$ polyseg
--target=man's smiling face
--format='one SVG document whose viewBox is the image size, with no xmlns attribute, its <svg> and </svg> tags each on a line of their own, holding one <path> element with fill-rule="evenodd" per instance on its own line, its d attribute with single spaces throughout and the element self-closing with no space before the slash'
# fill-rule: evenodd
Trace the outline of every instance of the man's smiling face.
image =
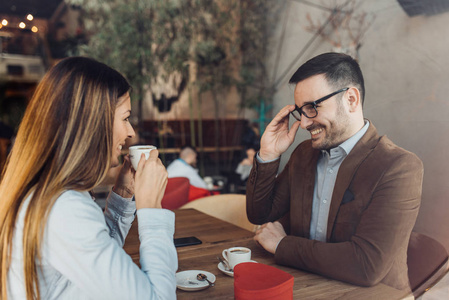
<svg viewBox="0 0 449 300">
<path fill-rule="evenodd" d="M 310 131 L 312 143 L 312 147 L 316 149 L 325 150 L 336 147 L 352 136 L 351 126 L 350 125 L 351 121 L 346 103 L 346 92 L 343 92 L 328 99 L 317 105 L 318 116 L 310 119 L 303 115 L 301 118 L 301 128 Z M 294 97 L 296 105 L 299 107 L 312 102 L 334 92 L 340 88 L 344 88 L 343 86 L 336 89 L 330 86 L 327 82 L 324 75 L 320 74 L 308 78 L 298 83 L 295 88 Z"/>
</svg>

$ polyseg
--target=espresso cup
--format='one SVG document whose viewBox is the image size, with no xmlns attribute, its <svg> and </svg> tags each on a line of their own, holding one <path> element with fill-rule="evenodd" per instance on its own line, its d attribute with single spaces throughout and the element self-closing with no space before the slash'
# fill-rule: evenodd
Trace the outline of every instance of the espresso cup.
<svg viewBox="0 0 449 300">
<path fill-rule="evenodd" d="M 207 176 L 203 178 L 204 182 L 206 183 L 207 189 L 213 189 L 213 178 L 208 176 Z"/>
<path fill-rule="evenodd" d="M 232 269 L 238 264 L 243 262 L 247 262 L 251 261 L 251 251 L 249 248 L 241 247 L 234 247 L 223 250 L 222 255 Z"/>
<path fill-rule="evenodd" d="M 142 152 L 144 155 L 145 153 L 145 159 L 148 159 L 150 154 L 151 150 L 158 149 L 154 146 L 150 145 L 135 145 L 137 146 L 133 146 L 129 147 L 129 153 L 132 166 L 133 166 L 134 170 L 137 170 L 137 167 L 140 160 Z"/>
</svg>

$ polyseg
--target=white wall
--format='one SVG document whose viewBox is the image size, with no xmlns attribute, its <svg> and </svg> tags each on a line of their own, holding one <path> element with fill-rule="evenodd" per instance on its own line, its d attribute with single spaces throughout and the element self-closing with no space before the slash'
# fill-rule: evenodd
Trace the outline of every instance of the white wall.
<svg viewBox="0 0 449 300">
<path fill-rule="evenodd" d="M 366 34 L 359 55 L 359 62 L 364 73 L 366 86 L 365 116 L 374 123 L 380 134 L 386 135 L 400 146 L 417 154 L 424 163 L 425 169 L 422 204 L 415 230 L 429 235 L 440 241 L 449 249 L 449 207 L 448 161 L 449 157 L 449 124 L 448 120 L 449 110 L 449 12 L 433 16 L 408 17 L 396 0 L 380 0 L 376 1 L 361 1 L 362 5 L 360 9 L 375 15 L 375 20 Z M 305 45 L 312 35 L 303 29 L 308 24 L 305 17 L 307 12 L 323 22 L 328 14 L 319 9 L 297 1 L 291 1 L 287 4 L 289 9 L 288 25 L 278 67 L 278 74 L 282 72 Z M 330 44 L 318 38 L 289 73 L 280 89 L 275 96 L 273 115 L 285 105 L 293 103 L 293 87 L 286 84 L 289 78 L 302 63 L 314 56 L 332 49 Z M 301 129 L 295 141 L 295 145 L 310 136 Z M 280 43 L 281 22 L 278 26 L 278 36 L 273 45 L 274 50 Z M 294 147 L 291 147 L 290 152 L 285 154 L 282 159 L 283 167 Z M 320 1 L 323 5 L 332 6 L 335 0 Z M 274 67 L 276 53 L 273 53 L 271 61 Z"/>
</svg>

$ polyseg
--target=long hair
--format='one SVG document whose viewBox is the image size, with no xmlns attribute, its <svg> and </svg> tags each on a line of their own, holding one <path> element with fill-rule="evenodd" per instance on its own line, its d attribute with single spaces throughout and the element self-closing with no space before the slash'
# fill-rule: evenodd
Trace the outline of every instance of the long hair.
<svg viewBox="0 0 449 300">
<path fill-rule="evenodd" d="M 128 92 L 130 87 L 125 78 L 116 71 L 105 65 L 89 58 L 72 57 L 63 60 L 47 72 L 38 86 L 28 106 L 18 131 L 17 137 L 6 166 L 0 186 L 0 269 L 1 280 L 0 289 L 2 299 L 7 299 L 7 278 L 11 256 L 13 234 L 19 211 L 25 199 L 31 195 L 25 216 L 23 234 L 23 250 L 25 286 L 28 299 L 40 299 L 38 279 L 38 272 L 43 234 L 49 213 L 57 198 L 64 190 L 88 191 L 98 185 L 105 177 L 111 165 L 114 112 L 119 98 Z"/>
</svg>

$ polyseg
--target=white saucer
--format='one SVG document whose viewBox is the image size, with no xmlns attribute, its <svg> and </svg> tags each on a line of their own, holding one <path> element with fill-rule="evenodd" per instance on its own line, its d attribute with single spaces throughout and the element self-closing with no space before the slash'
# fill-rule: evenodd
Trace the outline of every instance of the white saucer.
<svg viewBox="0 0 449 300">
<path fill-rule="evenodd" d="M 224 264 L 220 262 L 218 265 L 218 269 L 225 274 L 229 276 L 234 277 L 234 272 L 232 271 L 226 270 Z M 256 261 L 252 260 L 250 261 L 249 262 L 257 263 Z"/>
<path fill-rule="evenodd" d="M 221 261 L 219 264 L 218 262 L 218 269 L 225 274 L 232 277 L 234 276 L 234 272 L 233 271 L 229 271 L 225 269 L 225 267 Z"/>
<path fill-rule="evenodd" d="M 196 278 L 199 273 L 205 274 L 210 282 L 214 283 L 216 279 L 215 275 L 209 272 L 200 270 L 186 270 L 188 271 L 183 271 L 176 273 L 176 282 L 177 286 L 180 290 L 189 291 L 196 291 L 205 289 L 209 287 L 208 281 L 200 281 Z"/>
</svg>

